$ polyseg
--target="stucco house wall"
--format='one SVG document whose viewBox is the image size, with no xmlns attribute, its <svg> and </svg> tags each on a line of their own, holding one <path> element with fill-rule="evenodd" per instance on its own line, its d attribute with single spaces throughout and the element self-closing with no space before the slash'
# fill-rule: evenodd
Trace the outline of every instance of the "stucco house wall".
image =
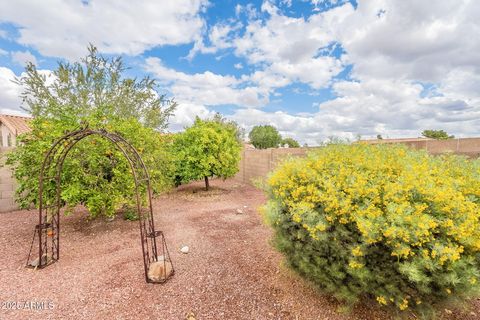
<svg viewBox="0 0 480 320">
<path fill-rule="evenodd" d="M 25 117 L 0 114 L 0 212 L 6 212 L 18 209 L 18 206 L 15 202 L 14 196 L 17 184 L 12 174 L 12 169 L 5 165 L 5 154 L 12 151 L 17 144 L 17 136 L 29 131 L 28 123 L 31 118 Z"/>
</svg>

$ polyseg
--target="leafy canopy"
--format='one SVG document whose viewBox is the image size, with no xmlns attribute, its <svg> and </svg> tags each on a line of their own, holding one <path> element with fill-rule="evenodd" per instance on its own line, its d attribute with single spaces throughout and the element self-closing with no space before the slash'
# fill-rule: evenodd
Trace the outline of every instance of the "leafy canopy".
<svg viewBox="0 0 480 320">
<path fill-rule="evenodd" d="M 284 138 L 282 141 L 282 145 L 289 148 L 299 148 L 300 146 L 300 145 L 295 139 L 291 138 L 287 137 L 289 138 Z"/>
<path fill-rule="evenodd" d="M 448 133 L 443 130 L 424 130 L 421 135 L 427 138 L 431 138 L 433 139 L 442 140 L 453 139 L 454 137 L 453 135 L 449 135 Z"/>
<path fill-rule="evenodd" d="M 166 100 L 164 95 L 157 94 L 155 81 L 149 78 L 137 79 L 124 77 L 125 68 L 121 58 L 107 59 L 99 55 L 95 47 L 90 46 L 88 55 L 78 63 L 59 62 L 56 70 L 49 76 L 39 70 L 32 64 L 28 64 L 24 76 L 16 80 L 23 88 L 24 109 L 34 117 L 30 124 L 33 131 L 20 137 L 22 143 L 8 157 L 7 162 L 14 167 L 14 175 L 19 183 L 16 192 L 19 203 L 25 208 L 38 203 L 38 179 L 42 162 L 52 143 L 67 132 L 86 125 L 120 133 L 140 152 L 150 172 L 154 191 L 158 192 L 171 186 L 173 165 L 166 148 L 168 137 L 161 135 L 156 129 L 166 128 L 168 118 L 175 108 L 175 102 Z M 100 214 L 111 215 L 122 206 L 131 204 L 134 187 L 128 163 L 120 152 L 110 142 L 95 136 L 90 136 L 77 143 L 65 161 L 62 174 L 62 200 L 71 207 L 81 203 L 88 208 L 92 217 Z"/>
<path fill-rule="evenodd" d="M 205 179 L 207 191 L 209 187 L 208 177 L 217 177 L 226 178 L 234 176 L 238 171 L 238 167 L 240 159 L 241 143 L 237 138 L 238 132 L 235 126 L 220 120 L 218 116 L 212 120 L 202 120 L 197 117 L 193 125 L 177 135 L 175 139 L 174 146 L 176 161 L 177 178 L 179 183 L 186 183 L 194 180 Z"/>
<path fill-rule="evenodd" d="M 249 136 L 250 141 L 254 146 L 254 147 L 259 149 L 274 148 L 278 147 L 282 143 L 282 138 L 278 131 L 274 126 L 268 125 L 260 125 L 258 126 L 254 126 L 252 130 L 250 131 Z"/>
<path fill-rule="evenodd" d="M 51 76 L 37 70 L 34 64 L 30 63 L 26 66 L 25 75 L 16 81 L 24 90 L 21 95 L 25 104 L 22 108 L 35 117 L 41 117 L 49 119 L 61 119 L 67 117 L 73 117 L 77 120 L 83 120 L 92 116 L 129 119 L 135 118 L 148 128 L 165 129 L 168 123 L 168 118 L 177 106 L 175 102 L 166 100 L 165 95 L 161 95 L 157 92 L 155 80 L 148 77 L 139 80 L 123 77 L 123 73 L 127 70 L 124 65 L 121 57 L 107 59 L 99 54 L 95 46 L 90 46 L 88 55 L 79 62 L 59 62 L 57 68 Z"/>
</svg>

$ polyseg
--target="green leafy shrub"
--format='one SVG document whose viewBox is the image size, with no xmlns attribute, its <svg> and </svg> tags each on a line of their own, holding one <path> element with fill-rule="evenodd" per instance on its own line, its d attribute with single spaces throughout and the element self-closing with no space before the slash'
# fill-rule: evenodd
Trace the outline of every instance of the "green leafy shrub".
<svg viewBox="0 0 480 320">
<path fill-rule="evenodd" d="M 275 230 L 274 244 L 285 255 L 289 264 L 301 274 L 341 300 L 353 304 L 363 297 L 375 299 L 380 305 L 394 307 L 397 311 L 412 310 L 424 316 L 431 315 L 438 306 L 448 302 L 459 302 L 478 293 L 480 272 L 480 162 L 453 155 L 433 157 L 424 152 L 410 150 L 402 146 L 353 144 L 355 145 L 329 145 L 303 159 L 286 160 L 270 177 L 268 183 L 269 201 L 265 209 L 266 219 Z"/>
<path fill-rule="evenodd" d="M 209 188 L 209 177 L 215 177 L 228 178 L 233 176 L 239 171 L 240 152 L 242 147 L 238 137 L 237 127 L 228 122 L 223 121 L 217 117 L 212 120 L 202 120 L 197 117 L 193 125 L 175 136 L 173 148 L 175 157 L 176 167 L 177 184 L 183 183 L 187 183 L 194 180 L 205 179 L 206 187 L 207 191 Z"/>
</svg>

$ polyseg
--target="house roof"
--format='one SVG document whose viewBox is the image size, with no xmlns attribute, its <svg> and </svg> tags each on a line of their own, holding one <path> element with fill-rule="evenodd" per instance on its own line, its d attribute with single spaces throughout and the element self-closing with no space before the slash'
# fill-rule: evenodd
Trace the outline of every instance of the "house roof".
<svg viewBox="0 0 480 320">
<path fill-rule="evenodd" d="M 10 131 L 16 135 L 18 135 L 31 131 L 31 129 L 28 124 L 31 120 L 32 118 L 29 117 L 19 116 L 8 115 L 4 114 L 0 114 L 0 123 L 3 123 Z"/>
</svg>

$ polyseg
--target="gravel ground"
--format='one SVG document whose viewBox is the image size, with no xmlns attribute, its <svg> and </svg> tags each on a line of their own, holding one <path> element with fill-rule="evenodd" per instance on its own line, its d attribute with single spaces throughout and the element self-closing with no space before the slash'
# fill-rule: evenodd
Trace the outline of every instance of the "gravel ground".
<svg viewBox="0 0 480 320">
<path fill-rule="evenodd" d="M 212 181 L 213 189 L 207 194 L 199 183 L 184 186 L 154 201 L 156 228 L 164 231 L 176 271 L 174 277 L 164 284 L 145 284 L 137 222 L 122 221 L 121 216 L 110 222 L 101 219 L 86 221 L 86 211 L 80 209 L 75 214 L 62 218 L 60 260 L 45 269 L 36 271 L 23 268 L 37 217 L 35 211 L 19 211 L 0 215 L 0 247 L 3 259 L 0 265 L 0 319 L 231 319 L 389 319 L 387 315 L 379 310 L 375 304 L 358 306 L 349 314 L 337 312 L 341 307 L 335 300 L 322 295 L 282 264 L 282 257 L 269 244 L 271 230 L 263 224 L 257 210 L 265 201 L 264 194 L 253 188 L 232 181 Z M 23 304 L 30 301 L 45 302 L 43 310 L 10 310 L 12 300 Z M 474 312 L 444 314 L 444 319 L 479 319 Z M 188 254 L 181 253 L 180 248 L 185 245 L 191 247 Z M 476 301 L 472 309 L 480 315 L 480 306 Z M 241 209 L 244 214 L 237 214 L 237 209 Z"/>
</svg>

